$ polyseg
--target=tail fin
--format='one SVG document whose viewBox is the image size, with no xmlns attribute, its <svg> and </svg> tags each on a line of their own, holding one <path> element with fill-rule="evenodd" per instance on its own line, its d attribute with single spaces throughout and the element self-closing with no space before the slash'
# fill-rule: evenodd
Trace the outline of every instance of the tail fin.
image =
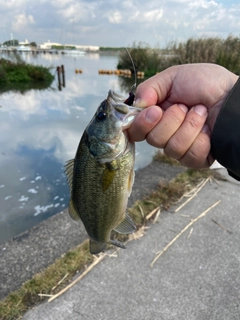
<svg viewBox="0 0 240 320">
<path fill-rule="evenodd" d="M 104 251 L 106 249 L 107 245 L 108 244 L 103 243 L 99 243 L 92 240 L 90 240 L 90 253 L 93 254 L 97 254 Z"/>
</svg>

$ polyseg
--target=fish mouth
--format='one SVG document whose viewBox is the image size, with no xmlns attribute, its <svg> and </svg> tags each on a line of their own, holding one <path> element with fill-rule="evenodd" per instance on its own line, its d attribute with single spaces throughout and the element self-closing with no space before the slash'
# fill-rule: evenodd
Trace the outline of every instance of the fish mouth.
<svg viewBox="0 0 240 320">
<path fill-rule="evenodd" d="M 122 129 L 124 130 L 128 128 L 131 124 L 136 116 L 141 110 L 140 108 L 133 107 L 132 104 L 134 100 L 134 94 L 132 93 L 129 94 L 129 98 L 126 99 L 126 98 L 118 94 L 112 90 L 109 90 L 107 100 L 109 104 L 113 109 L 115 115 L 122 123 Z"/>
</svg>

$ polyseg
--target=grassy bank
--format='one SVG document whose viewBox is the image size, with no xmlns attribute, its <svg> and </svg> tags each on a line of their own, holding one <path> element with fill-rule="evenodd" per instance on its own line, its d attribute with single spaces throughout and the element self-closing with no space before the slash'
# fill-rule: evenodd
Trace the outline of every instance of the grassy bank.
<svg viewBox="0 0 240 320">
<path fill-rule="evenodd" d="M 12 90 L 16 90 L 23 91 L 33 88 L 37 88 L 41 89 L 46 88 L 50 86 L 54 78 L 49 69 L 45 67 L 41 66 L 37 66 L 28 64 L 24 62 L 17 56 L 16 56 L 14 61 L 1 58 L 0 61 L 0 83 L 1 87 L 0 91 Z"/>
<path fill-rule="evenodd" d="M 179 64 L 196 63 L 215 63 L 224 67 L 237 74 L 240 74 L 240 38 L 231 36 L 229 36 L 225 39 L 217 37 L 201 38 L 191 38 L 184 42 L 173 42 L 168 44 L 166 48 L 162 49 L 156 48 L 150 48 L 146 43 L 133 43 L 132 47 L 128 48 L 135 65 L 136 71 L 143 71 L 145 74 L 145 78 L 151 76 L 173 65 Z M 131 60 L 126 50 L 122 50 L 119 56 L 118 67 L 120 69 L 130 69 L 133 73 L 133 68 Z"/>
<path fill-rule="evenodd" d="M 80 274 L 92 263 L 94 258 L 89 252 L 89 248 L 88 241 L 86 241 L 75 249 L 71 250 L 42 272 L 36 275 L 30 280 L 25 283 L 20 289 L 8 295 L 4 300 L 0 301 L 0 319 L 7 320 L 17 319 L 29 308 L 47 298 L 42 295 L 50 295 L 55 294 L 68 284 L 72 282 L 73 277 Z M 215 173 L 209 170 L 187 170 L 182 174 L 178 175 L 175 179 L 169 182 L 161 183 L 152 194 L 145 198 L 137 201 L 129 211 L 138 228 L 141 228 L 146 222 L 146 218 L 151 211 L 157 207 L 167 209 L 187 191 L 191 189 L 203 179 Z M 154 160 L 174 165 L 179 165 L 177 161 L 170 161 L 169 158 L 159 153 Z M 119 235 L 117 237 L 123 241 L 127 240 L 127 236 Z M 62 278 L 65 280 L 61 282 Z"/>
</svg>

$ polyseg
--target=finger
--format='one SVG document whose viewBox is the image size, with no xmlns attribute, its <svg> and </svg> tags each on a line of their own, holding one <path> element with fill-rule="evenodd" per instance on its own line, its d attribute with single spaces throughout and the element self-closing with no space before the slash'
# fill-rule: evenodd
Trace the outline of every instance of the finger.
<svg viewBox="0 0 240 320">
<path fill-rule="evenodd" d="M 167 143 L 171 137 L 181 126 L 184 121 L 188 109 L 185 105 L 181 104 L 174 104 L 165 111 L 164 112 L 162 118 L 159 122 L 148 134 L 146 139 L 149 144 L 154 146 L 155 147 L 160 148 L 164 148 Z"/>
<path fill-rule="evenodd" d="M 210 154 L 211 145 L 210 142 L 210 130 L 208 126 L 204 125 L 203 129 L 198 135 L 191 146 L 181 159 L 179 159 L 180 163 L 185 166 L 187 167 L 196 169 L 209 167 L 214 161 Z"/>
<path fill-rule="evenodd" d="M 156 125 L 160 120 L 162 116 L 163 112 L 161 108 L 157 106 L 151 106 L 142 110 L 136 117 L 128 130 L 128 132 L 129 136 L 132 141 L 141 141 L 145 139 L 147 135 Z"/>
<path fill-rule="evenodd" d="M 177 71 L 173 67 L 168 69 L 168 71 L 164 71 L 146 80 L 140 84 L 138 86 L 136 90 L 135 105 L 137 107 L 145 108 L 151 105 L 158 105 L 163 101 L 166 99 L 171 88 L 173 82 L 173 78 L 175 74 Z"/>
<path fill-rule="evenodd" d="M 181 126 L 173 136 L 171 137 L 166 145 L 164 150 L 167 155 L 175 159 L 179 159 L 183 157 L 183 156 L 187 151 L 193 143 L 202 129 L 204 125 L 208 115 L 206 107 L 202 105 L 198 105 L 190 109 L 185 118 Z"/>
</svg>

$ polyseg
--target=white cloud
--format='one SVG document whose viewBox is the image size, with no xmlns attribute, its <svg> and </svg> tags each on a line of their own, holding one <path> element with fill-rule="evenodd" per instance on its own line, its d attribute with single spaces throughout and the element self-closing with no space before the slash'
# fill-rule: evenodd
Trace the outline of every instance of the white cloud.
<svg viewBox="0 0 240 320">
<path fill-rule="evenodd" d="M 240 4 L 234 0 L 227 1 L 223 0 L 171 0 L 153 1 L 134 0 L 130 1 L 110 0 L 42 0 L 35 2 L 28 0 L 0 0 L 0 42 L 8 40 L 12 31 L 14 38 L 21 40 L 26 38 L 37 43 L 49 40 L 56 42 L 62 41 L 66 43 L 87 44 L 106 46 L 126 46 L 136 41 L 146 42 L 153 46 L 160 41 L 164 44 L 173 40 L 185 40 L 190 37 L 196 37 L 208 34 L 212 34 L 225 37 L 230 34 L 239 35 L 239 28 Z M 60 37 L 64 31 L 64 36 Z"/>
<path fill-rule="evenodd" d="M 122 16 L 120 12 L 116 11 L 117 12 L 108 13 L 108 19 L 110 23 L 120 24 L 118 23 L 122 22 Z"/>
<path fill-rule="evenodd" d="M 153 21 L 157 21 L 161 19 L 163 16 L 163 9 L 155 9 L 150 11 L 149 11 L 143 14 L 143 21 L 147 21 L 149 22 Z"/>
</svg>

